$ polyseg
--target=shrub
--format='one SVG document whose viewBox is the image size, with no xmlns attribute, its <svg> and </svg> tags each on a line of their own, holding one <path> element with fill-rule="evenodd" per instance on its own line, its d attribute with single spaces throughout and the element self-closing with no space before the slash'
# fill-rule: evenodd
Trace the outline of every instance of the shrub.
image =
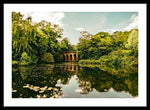
<svg viewBox="0 0 150 110">
<path fill-rule="evenodd" d="M 54 63 L 54 59 L 52 54 L 50 53 L 45 53 L 41 59 L 42 62 L 45 63 Z"/>
<path fill-rule="evenodd" d="M 24 52 L 23 52 L 20 59 L 19 65 L 30 65 L 32 62 L 31 57 L 26 54 L 28 53 Z"/>
</svg>

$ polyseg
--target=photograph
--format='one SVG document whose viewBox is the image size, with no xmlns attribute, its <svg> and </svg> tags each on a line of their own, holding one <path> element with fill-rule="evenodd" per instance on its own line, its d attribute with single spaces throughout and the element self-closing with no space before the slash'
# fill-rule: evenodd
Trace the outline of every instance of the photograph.
<svg viewBox="0 0 150 110">
<path fill-rule="evenodd" d="M 31 12 L 22 14 L 21 12 L 12 12 L 12 98 L 102 98 L 115 98 L 132 97 L 130 98 L 138 97 L 138 12 Z"/>
<path fill-rule="evenodd" d="M 144 73 L 145 68 L 142 68 L 141 58 L 141 54 L 144 54 L 145 50 L 142 45 L 141 40 L 146 38 L 144 28 L 140 29 L 145 22 L 141 22 L 142 14 L 135 4 L 135 9 L 129 8 L 133 6 L 130 4 L 128 9 L 122 11 L 122 9 L 116 11 L 112 3 L 111 6 L 113 7 L 107 10 L 104 4 L 101 8 L 98 4 L 93 4 L 93 9 L 89 9 L 90 4 L 65 4 L 11 4 L 6 4 L 4 8 L 8 13 L 4 16 L 7 20 L 3 19 L 10 25 L 5 24 L 3 25 L 10 27 L 4 31 L 7 35 L 8 29 L 10 36 L 6 36 L 9 41 L 9 62 L 5 61 L 10 64 L 9 74 L 4 76 L 4 83 L 9 76 L 9 81 L 7 88 L 4 84 L 5 91 L 8 91 L 9 95 L 6 97 L 10 99 L 7 103 L 13 102 L 15 106 L 17 102 L 22 103 L 26 101 L 28 105 L 31 101 L 36 100 L 34 105 L 39 103 L 43 100 L 46 101 L 46 105 L 48 106 L 49 101 L 54 103 L 54 100 L 59 100 L 58 103 L 64 101 L 66 106 L 65 100 L 73 105 L 71 100 L 75 100 L 73 103 L 83 100 L 89 101 L 89 104 L 93 99 L 94 101 L 100 100 L 100 102 L 96 102 L 95 105 L 99 105 L 103 100 L 107 103 L 102 105 L 110 104 L 110 99 L 119 100 L 115 102 L 121 103 L 120 100 L 129 100 L 135 105 L 141 98 L 142 95 L 145 99 L 145 89 L 146 85 L 143 79 L 145 78 L 146 73 Z M 145 9 L 145 5 L 141 5 L 141 10 Z M 143 102 L 138 102 L 142 105 L 146 102 L 142 100 Z M 142 89 L 140 85 L 144 83 L 145 84 Z M 145 19 L 145 13 L 143 13 L 143 19 Z M 85 101 L 83 105 L 88 105 Z M 123 9 L 127 6 L 122 5 Z M 144 52 L 140 51 L 142 47 Z M 114 100 L 112 104 L 116 105 Z M 44 8 L 37 8 L 40 6 Z M 144 94 L 140 91 L 144 91 Z M 141 37 L 141 32 L 143 36 Z M 143 83 L 141 83 L 141 78 Z M 115 6 L 121 7 L 117 5 Z"/>
</svg>

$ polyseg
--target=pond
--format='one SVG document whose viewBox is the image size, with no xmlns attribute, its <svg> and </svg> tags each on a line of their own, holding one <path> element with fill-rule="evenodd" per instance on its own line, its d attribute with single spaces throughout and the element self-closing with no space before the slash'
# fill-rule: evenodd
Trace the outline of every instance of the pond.
<svg viewBox="0 0 150 110">
<path fill-rule="evenodd" d="M 13 67 L 12 70 L 12 98 L 133 98 L 138 97 L 138 69 L 136 68 L 122 69 L 117 69 L 117 70 L 104 67 L 95 66 L 87 65 L 78 65 L 77 63 L 69 62 L 63 62 L 65 63 L 48 64 L 44 64 L 29 66 Z"/>
</svg>

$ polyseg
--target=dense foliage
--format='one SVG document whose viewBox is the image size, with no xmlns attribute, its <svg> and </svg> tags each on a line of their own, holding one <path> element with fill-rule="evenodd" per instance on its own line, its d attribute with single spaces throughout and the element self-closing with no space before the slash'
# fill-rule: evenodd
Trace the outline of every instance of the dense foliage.
<svg viewBox="0 0 150 110">
<path fill-rule="evenodd" d="M 63 30 L 57 25 L 53 25 L 49 22 L 45 21 L 42 21 L 38 23 L 34 23 L 33 24 L 31 16 L 25 19 L 20 13 L 12 12 L 12 60 L 13 60 L 12 64 L 17 64 L 13 62 L 15 61 L 17 62 L 21 62 L 18 64 L 24 65 L 40 63 L 43 63 L 42 59 L 45 54 L 48 53 L 52 54 L 53 59 L 54 57 L 54 61 L 51 62 L 57 62 L 62 61 L 60 54 L 61 52 L 66 51 L 74 50 L 74 47 L 76 46 L 71 45 L 71 44 L 67 38 L 62 39 L 62 41 L 59 41 L 60 38 L 62 38 Z M 28 56 L 27 59 L 29 57 L 31 61 L 29 62 L 22 60 L 22 58 L 24 55 Z M 48 60 L 47 64 L 49 62 Z"/>
<path fill-rule="evenodd" d="M 54 59 L 52 54 L 50 53 L 45 53 L 41 60 L 45 63 L 54 63 Z"/>
<path fill-rule="evenodd" d="M 31 57 L 26 54 L 28 53 L 24 52 L 23 52 L 20 59 L 20 65 L 30 65 L 32 62 Z"/>
<path fill-rule="evenodd" d="M 133 66 L 131 65 L 137 66 L 138 64 L 138 30 L 136 29 L 131 29 L 133 30 L 122 32 L 117 31 L 110 35 L 106 32 L 100 32 L 95 35 L 92 35 L 85 31 L 83 32 L 81 32 L 81 36 L 78 45 L 77 45 L 80 57 L 79 56 L 80 60 L 79 63 L 82 64 L 104 64 L 110 66 L 114 65 L 115 67 L 128 65 L 126 66 Z"/>
<path fill-rule="evenodd" d="M 25 19 L 20 13 L 12 12 L 12 64 L 15 65 L 27 65 L 41 63 L 47 63 L 60 62 L 62 61 L 61 54 L 61 53 L 69 51 L 74 51 L 78 50 L 79 60 L 81 60 L 79 63 L 100 63 L 104 62 L 105 64 L 112 65 L 138 65 L 138 29 L 133 29 L 129 31 L 121 32 L 122 31 L 118 31 L 114 32 L 111 36 L 108 32 L 98 32 L 97 34 L 93 35 L 86 31 L 80 31 L 81 35 L 79 39 L 79 43 L 75 46 L 70 43 L 68 38 L 63 38 L 62 40 L 63 30 L 57 25 L 53 25 L 49 22 L 45 21 L 42 21 L 38 23 L 34 23 L 33 24 L 32 19 L 29 15 L 29 17 Z"/>
</svg>

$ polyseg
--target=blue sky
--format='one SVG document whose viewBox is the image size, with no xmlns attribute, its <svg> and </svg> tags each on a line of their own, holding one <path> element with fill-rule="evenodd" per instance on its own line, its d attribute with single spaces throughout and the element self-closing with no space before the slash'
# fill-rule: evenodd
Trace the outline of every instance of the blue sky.
<svg viewBox="0 0 150 110">
<path fill-rule="evenodd" d="M 91 33 L 91 34 L 95 34 L 101 31 L 109 32 L 111 34 L 115 31 L 124 31 L 129 30 L 133 28 L 137 28 L 138 22 L 138 13 L 134 12 L 65 12 L 62 21 L 63 25 L 62 27 L 64 31 L 63 37 L 68 37 L 71 43 L 76 45 L 78 42 L 79 37 L 80 35 L 80 31 L 87 31 Z"/>
<path fill-rule="evenodd" d="M 34 23 L 35 22 L 39 22 L 42 20 L 44 20 L 58 25 L 64 30 L 63 35 L 62 37 L 65 38 L 65 37 L 69 38 L 70 42 L 75 45 L 77 44 L 80 36 L 80 31 L 87 31 L 92 34 L 94 35 L 95 34 L 102 31 L 108 32 L 111 34 L 116 31 L 128 31 L 135 28 L 138 28 L 138 13 L 136 12 L 44 12 L 27 12 L 23 11 L 20 13 L 24 14 L 24 18 L 31 16 Z"/>
</svg>

